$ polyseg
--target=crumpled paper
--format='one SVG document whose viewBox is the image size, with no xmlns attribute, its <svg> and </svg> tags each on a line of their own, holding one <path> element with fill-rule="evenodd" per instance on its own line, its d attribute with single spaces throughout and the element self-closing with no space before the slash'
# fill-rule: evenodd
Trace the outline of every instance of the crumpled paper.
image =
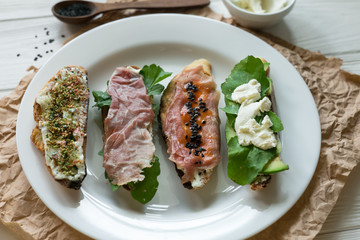
<svg viewBox="0 0 360 240">
<path fill-rule="evenodd" d="M 322 55 L 300 48 L 268 34 L 244 29 L 264 40 L 286 57 L 299 72 L 307 84 L 314 98 L 320 115 L 322 140 L 319 162 L 315 173 L 307 189 L 297 202 L 283 217 L 266 229 L 250 238 L 254 240 L 273 239 L 313 239 L 320 230 L 328 215 L 334 206 L 350 172 L 360 162 L 359 144 L 360 146 L 360 136 L 355 134 L 360 132 L 360 76 L 346 72 L 341 69 L 342 60 L 335 58 L 326 58 Z M 89 239 L 88 237 L 75 230 L 53 214 L 42 202 L 31 188 L 22 170 L 17 153 L 15 136 L 16 132 L 16 120 L 19 107 L 22 97 L 29 83 L 38 69 L 30 68 L 31 73 L 22 79 L 14 91 L 8 96 L 0 100 L 0 220 L 23 239 Z M 101 18 L 88 25 L 81 31 L 77 35 L 104 23 L 129 16 L 149 13 L 149 11 L 140 11 L 128 10 L 120 12 L 104 14 Z M 214 13 L 208 8 L 190 10 L 178 10 L 172 12 L 200 15 L 238 26 L 232 19 L 225 19 L 220 15 Z"/>
</svg>

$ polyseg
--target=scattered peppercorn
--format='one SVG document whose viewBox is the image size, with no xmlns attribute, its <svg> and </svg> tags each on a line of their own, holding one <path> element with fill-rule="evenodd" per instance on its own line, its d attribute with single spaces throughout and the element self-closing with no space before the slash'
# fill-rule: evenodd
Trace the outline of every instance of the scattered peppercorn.
<svg viewBox="0 0 360 240">
<path fill-rule="evenodd" d="M 18 58 L 20 55 L 20 53 L 18 53 L 17 56 Z"/>
<path fill-rule="evenodd" d="M 49 36 L 49 31 L 48 32 L 47 30 L 46 35 Z"/>
<path fill-rule="evenodd" d="M 51 43 L 55 41 L 54 39 L 49 39 L 49 43 Z"/>
</svg>

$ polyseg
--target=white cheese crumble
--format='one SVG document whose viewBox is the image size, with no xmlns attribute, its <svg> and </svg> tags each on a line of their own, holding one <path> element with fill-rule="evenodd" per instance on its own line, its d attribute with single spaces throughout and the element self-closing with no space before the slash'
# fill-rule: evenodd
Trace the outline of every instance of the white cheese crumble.
<svg viewBox="0 0 360 240">
<path fill-rule="evenodd" d="M 271 128 L 273 124 L 268 116 L 265 116 L 260 125 L 256 122 L 255 117 L 271 109 L 271 102 L 268 97 L 265 97 L 259 101 L 260 97 L 261 84 L 257 80 L 253 79 L 246 84 L 241 85 L 235 89 L 232 95 L 232 100 L 241 104 L 235 122 L 235 130 L 238 137 L 239 144 L 243 146 L 247 146 L 252 144 L 261 149 L 266 150 L 277 146 L 277 141 L 274 133 Z"/>
<path fill-rule="evenodd" d="M 253 79 L 249 81 L 249 83 L 241 85 L 236 88 L 232 94 L 232 100 L 239 103 L 243 103 L 245 101 L 250 102 L 254 102 L 260 99 L 261 97 L 260 95 L 261 87 L 260 83 L 257 80 Z"/>
</svg>

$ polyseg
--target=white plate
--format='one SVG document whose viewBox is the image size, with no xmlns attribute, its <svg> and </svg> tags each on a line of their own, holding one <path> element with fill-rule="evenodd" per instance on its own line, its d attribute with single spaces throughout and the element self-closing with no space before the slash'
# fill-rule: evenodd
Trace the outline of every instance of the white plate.
<svg viewBox="0 0 360 240">
<path fill-rule="evenodd" d="M 136 239 L 236 239 L 248 237 L 262 230 L 277 220 L 290 209 L 305 190 L 316 168 L 320 147 L 320 125 L 317 110 L 311 94 L 302 78 L 288 61 L 274 49 L 261 40 L 246 32 L 222 22 L 195 16 L 171 14 L 160 14 L 127 18 L 101 26 L 84 34 L 70 42 L 54 55 L 39 71 L 27 89 L 19 111 L 17 127 L 17 145 L 22 167 L 32 187 L 45 204 L 59 217 L 78 230 L 94 238 L 101 239 L 131 238 Z M 101 156 L 96 155 L 102 147 L 102 135 L 100 113 L 94 107 L 91 99 L 88 123 L 88 134 L 87 157 L 88 174 L 80 191 L 67 189 L 53 180 L 46 170 L 43 157 L 30 141 L 30 134 L 36 123 L 32 120 L 32 108 L 35 97 L 44 84 L 62 67 L 68 65 L 83 65 L 89 72 L 89 90 L 106 90 L 106 83 L 116 66 L 129 65 L 142 65 L 155 63 L 176 74 L 186 65 L 198 58 L 206 58 L 212 63 L 214 75 L 220 90 L 220 85 L 228 75 L 233 66 L 248 55 L 261 56 L 271 62 L 271 71 L 277 103 L 278 113 L 285 127 L 281 135 L 283 147 L 282 158 L 290 166 L 290 170 L 276 175 L 267 189 L 255 192 L 246 187 L 240 187 L 228 179 L 226 173 L 227 156 L 224 135 L 225 114 L 221 111 L 222 152 L 223 160 L 207 185 L 198 191 L 190 191 L 182 187 L 172 164 L 167 159 L 166 151 L 159 134 L 155 132 L 157 151 L 161 165 L 160 185 L 157 193 L 153 200 L 144 206 L 132 199 L 127 191 L 122 189 L 114 193 L 105 179 Z M 220 107 L 224 106 L 223 98 L 220 99 Z"/>
</svg>

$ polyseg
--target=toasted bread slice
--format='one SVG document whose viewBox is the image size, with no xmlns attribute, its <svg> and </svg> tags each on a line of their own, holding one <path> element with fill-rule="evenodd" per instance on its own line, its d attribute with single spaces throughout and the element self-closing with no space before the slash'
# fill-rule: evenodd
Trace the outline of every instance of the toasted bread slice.
<svg viewBox="0 0 360 240">
<path fill-rule="evenodd" d="M 199 59 L 184 68 L 183 71 L 173 78 L 165 90 L 161 98 L 160 117 L 162 132 L 168 148 L 169 159 L 175 163 L 176 170 L 182 182 L 183 186 L 189 189 L 198 189 L 204 186 L 209 180 L 215 168 L 220 161 L 220 135 L 219 126 L 220 122 L 217 109 L 219 98 L 219 93 L 216 89 L 216 85 L 212 76 L 210 63 L 205 59 Z M 209 135 L 209 129 L 213 130 L 211 140 L 206 139 Z M 193 121 L 189 120 L 190 116 L 185 111 L 192 112 Z M 180 112 L 181 114 L 175 119 L 172 118 Z M 201 139 L 195 139 L 199 134 Z M 187 91 L 191 96 L 186 95 Z M 199 129 L 194 131 L 190 129 Z M 190 90 L 186 90 L 187 86 Z"/>
<path fill-rule="evenodd" d="M 33 113 L 36 126 L 33 130 L 30 138 L 36 147 L 41 151 L 45 158 L 45 164 L 49 172 L 54 178 L 57 181 L 68 188 L 79 189 L 86 174 L 85 152 L 87 139 L 86 134 L 87 118 L 89 99 L 89 93 L 87 79 L 87 72 L 82 66 L 68 66 L 58 71 L 56 75 L 51 78 L 41 90 L 35 101 L 33 109 Z"/>
</svg>

